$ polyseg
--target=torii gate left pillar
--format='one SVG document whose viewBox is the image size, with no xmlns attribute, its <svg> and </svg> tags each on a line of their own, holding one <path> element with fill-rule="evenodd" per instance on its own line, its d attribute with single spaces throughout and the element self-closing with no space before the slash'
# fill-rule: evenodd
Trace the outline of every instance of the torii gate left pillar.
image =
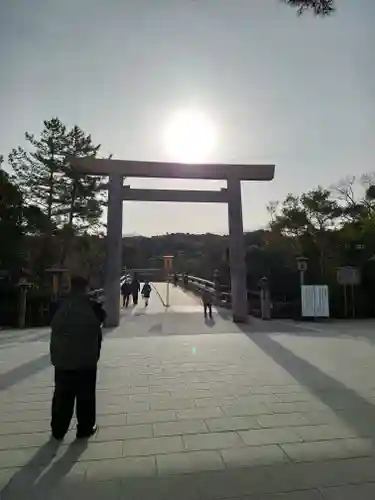
<svg viewBox="0 0 375 500">
<path fill-rule="evenodd" d="M 106 326 L 111 327 L 115 327 L 119 325 L 120 311 L 120 282 L 122 270 L 122 240 L 123 206 L 123 175 L 119 174 L 113 174 L 109 175 L 108 192 L 107 232 L 106 244 L 107 246 L 106 257 L 106 266 L 104 292 L 105 300 L 105 308 L 107 313 Z"/>
</svg>

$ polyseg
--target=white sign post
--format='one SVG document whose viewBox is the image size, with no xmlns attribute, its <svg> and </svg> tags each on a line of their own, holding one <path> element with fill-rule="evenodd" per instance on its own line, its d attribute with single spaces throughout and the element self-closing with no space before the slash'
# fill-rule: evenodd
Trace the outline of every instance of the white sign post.
<svg viewBox="0 0 375 500">
<path fill-rule="evenodd" d="M 329 289 L 327 285 L 303 285 L 301 288 L 301 293 L 302 315 L 303 317 L 316 318 L 320 317 L 327 318 L 330 316 L 329 310 Z"/>
</svg>

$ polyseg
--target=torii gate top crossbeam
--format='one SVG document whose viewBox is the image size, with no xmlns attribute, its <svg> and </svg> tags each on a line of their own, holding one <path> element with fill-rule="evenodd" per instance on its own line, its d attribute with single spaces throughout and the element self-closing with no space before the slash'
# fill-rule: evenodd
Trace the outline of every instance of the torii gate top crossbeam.
<svg viewBox="0 0 375 500">
<path fill-rule="evenodd" d="M 120 174 L 126 177 L 139 177 L 168 178 L 223 180 L 232 177 L 240 180 L 249 181 L 271 181 L 274 177 L 275 165 L 269 165 L 210 164 L 192 164 L 146 161 L 135 161 L 104 159 L 98 159 L 90 157 L 79 158 L 70 156 L 69 160 L 72 167 L 84 173 L 94 175 L 101 175 Z"/>
</svg>

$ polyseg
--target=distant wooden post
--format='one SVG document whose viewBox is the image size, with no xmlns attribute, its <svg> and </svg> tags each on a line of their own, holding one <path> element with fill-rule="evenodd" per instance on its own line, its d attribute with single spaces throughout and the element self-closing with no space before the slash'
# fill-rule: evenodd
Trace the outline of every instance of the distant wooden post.
<svg viewBox="0 0 375 500">
<path fill-rule="evenodd" d="M 56 267 L 52 267 L 47 269 L 46 270 L 47 273 L 51 274 L 51 288 L 53 300 L 57 300 L 58 297 L 61 291 L 60 286 L 62 282 L 62 278 L 65 273 L 68 278 L 68 290 L 70 287 L 70 275 L 68 274 L 68 270 L 65 268 Z"/>
<path fill-rule="evenodd" d="M 264 320 L 270 320 L 271 318 L 271 300 L 268 280 L 267 277 L 263 277 L 260 281 L 260 286 L 261 290 L 260 290 L 261 312 L 261 318 Z"/>
<path fill-rule="evenodd" d="M 20 291 L 19 296 L 18 319 L 18 328 L 24 328 L 26 324 L 27 301 L 27 292 L 29 287 L 32 285 L 26 281 L 28 280 L 24 277 L 19 280 L 18 285 Z"/>
<path fill-rule="evenodd" d="M 169 307 L 170 303 L 170 273 L 172 269 L 173 265 L 173 256 L 167 255 L 169 256 L 164 256 L 164 265 L 166 273 L 166 307 Z"/>
</svg>

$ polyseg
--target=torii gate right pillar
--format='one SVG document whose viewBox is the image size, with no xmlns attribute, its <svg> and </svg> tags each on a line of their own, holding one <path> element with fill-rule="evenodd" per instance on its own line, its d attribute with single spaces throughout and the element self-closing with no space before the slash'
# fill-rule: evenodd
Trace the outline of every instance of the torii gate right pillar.
<svg viewBox="0 0 375 500">
<path fill-rule="evenodd" d="M 247 320 L 248 312 L 247 289 L 247 273 L 246 266 L 243 227 L 241 188 L 241 180 L 235 177 L 227 177 L 228 208 L 229 242 L 230 277 L 231 277 L 231 293 L 233 321 L 239 323 L 245 323 Z"/>
</svg>

